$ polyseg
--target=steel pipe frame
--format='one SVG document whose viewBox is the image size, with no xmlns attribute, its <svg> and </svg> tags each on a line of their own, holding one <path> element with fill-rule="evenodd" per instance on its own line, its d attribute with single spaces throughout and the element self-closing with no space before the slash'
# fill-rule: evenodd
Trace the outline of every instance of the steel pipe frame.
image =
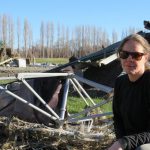
<svg viewBox="0 0 150 150">
<path fill-rule="evenodd" d="M 81 85 L 76 79 L 77 78 L 73 78 L 73 80 L 82 91 L 85 95 L 92 103 L 94 105 L 95 105 L 94 101 L 92 99 L 87 93 Z"/>
<path fill-rule="evenodd" d="M 16 78 L 24 83 L 27 87 L 48 109 L 54 116 L 53 116 L 42 110 L 36 106 L 28 102 L 24 99 L 18 96 L 6 89 L 0 86 L 1 91 L 2 90 L 5 90 L 5 92 L 19 100 L 33 108 L 42 113 L 50 118 L 55 121 L 56 120 L 60 123 L 64 120 L 67 102 L 67 98 L 69 89 L 69 83 L 73 83 L 72 84 L 75 88 L 79 94 L 83 99 L 85 102 L 85 103 L 89 105 L 84 97 L 81 93 L 80 90 L 83 92 L 87 98 L 91 101 L 94 106 L 92 106 L 89 108 L 88 108 L 81 112 L 75 114 L 69 117 L 66 121 L 69 122 L 77 122 L 90 120 L 93 118 L 112 114 L 111 112 L 89 116 L 80 118 L 75 118 L 98 107 L 108 102 L 109 101 L 104 101 L 99 104 L 96 105 L 94 102 L 83 88 L 78 81 L 79 79 L 79 81 L 87 84 L 101 90 L 107 93 L 112 92 L 112 88 L 102 85 L 78 76 L 73 74 L 74 73 L 18 73 L 18 74 L 16 77 Z M 57 77 L 55 76 L 60 76 L 67 77 L 67 79 L 65 85 L 64 93 L 66 93 L 63 96 L 63 102 L 62 104 L 60 118 L 50 107 L 50 106 L 45 103 L 45 102 L 35 91 L 25 80 L 26 79 L 45 77 Z M 7 77 L 7 79 L 16 79 L 13 77 Z M 78 86 L 80 89 L 79 91 Z"/>
<path fill-rule="evenodd" d="M 19 80 L 24 79 L 38 78 L 51 77 L 55 77 L 58 76 L 56 77 L 61 76 L 63 77 L 64 75 L 64 77 L 73 75 L 73 73 L 18 73 L 16 78 Z"/>
<path fill-rule="evenodd" d="M 75 83 L 70 79 L 69 79 L 71 83 L 74 87 L 78 93 L 82 98 L 86 104 L 87 106 L 91 106 L 89 104 L 83 95 L 77 87 Z"/>
<path fill-rule="evenodd" d="M 102 91 L 107 93 L 111 93 L 113 90 L 114 89 L 107 86 L 94 82 L 90 80 L 86 79 L 82 77 L 80 77 L 76 75 L 75 74 L 75 78 L 79 81 L 83 83 L 87 84 L 91 86 L 101 90 Z"/>
<path fill-rule="evenodd" d="M 80 118 L 74 118 L 69 120 L 68 122 L 70 123 L 75 122 L 79 122 L 86 121 L 90 119 L 96 118 L 97 117 L 110 116 L 112 115 L 112 112 L 105 112 L 107 113 L 97 114 L 96 114 L 84 117 Z"/>
<path fill-rule="evenodd" d="M 80 112 L 72 115 L 73 116 L 70 116 L 67 118 L 68 122 L 74 122 L 76 118 L 76 122 L 78 120 L 84 120 L 85 118 L 89 118 L 89 119 L 94 118 L 95 118 L 95 116 L 91 116 L 91 118 L 90 116 L 84 117 L 79 118 L 80 115 L 83 115 L 93 110 L 94 109 L 99 107 L 111 101 L 112 101 L 112 97 L 107 100 L 104 100 L 97 104 L 88 108 L 87 108 Z M 97 117 L 101 117 L 107 115 L 112 115 L 112 112 L 107 112 L 109 113 L 97 114 Z"/>
<path fill-rule="evenodd" d="M 67 100 L 69 89 L 69 80 L 67 77 L 65 84 L 63 95 L 62 105 L 60 109 L 61 114 L 60 112 L 60 118 L 63 120 L 65 117 L 65 113 L 67 104 Z"/>
</svg>

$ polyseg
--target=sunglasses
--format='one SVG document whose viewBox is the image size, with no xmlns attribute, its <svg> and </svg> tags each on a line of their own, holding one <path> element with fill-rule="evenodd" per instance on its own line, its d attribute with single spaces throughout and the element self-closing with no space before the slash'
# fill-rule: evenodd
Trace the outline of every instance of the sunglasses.
<svg viewBox="0 0 150 150">
<path fill-rule="evenodd" d="M 126 59 L 130 56 L 128 55 L 132 56 L 132 59 L 134 59 L 138 61 L 141 60 L 143 55 L 146 55 L 144 53 L 136 52 L 120 51 L 119 53 L 119 57 L 122 59 Z"/>
</svg>

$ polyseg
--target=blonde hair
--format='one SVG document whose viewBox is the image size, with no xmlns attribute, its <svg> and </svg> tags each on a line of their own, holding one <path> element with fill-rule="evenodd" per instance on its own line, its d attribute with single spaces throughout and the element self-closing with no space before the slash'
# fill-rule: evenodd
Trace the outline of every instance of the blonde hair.
<svg viewBox="0 0 150 150">
<path fill-rule="evenodd" d="M 118 54 L 121 50 L 122 51 L 123 46 L 127 43 L 125 42 L 129 42 L 127 41 L 131 40 L 138 42 L 141 46 L 142 44 L 143 49 L 144 47 L 144 52 L 147 53 L 149 53 L 150 51 L 150 46 L 148 42 L 145 38 L 138 34 L 132 34 L 128 36 L 127 36 L 121 43 L 118 49 Z"/>
</svg>

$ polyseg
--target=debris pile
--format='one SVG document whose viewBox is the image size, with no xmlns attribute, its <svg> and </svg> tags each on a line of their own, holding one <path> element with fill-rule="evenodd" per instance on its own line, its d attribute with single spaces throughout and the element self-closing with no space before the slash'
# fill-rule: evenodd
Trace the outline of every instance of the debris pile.
<svg viewBox="0 0 150 150">
<path fill-rule="evenodd" d="M 110 131 L 106 131 L 106 130 L 105 126 L 94 127 L 98 129 L 89 133 L 83 132 L 81 131 L 81 127 L 83 130 L 83 126 L 78 124 L 70 125 L 69 124 L 58 129 L 51 128 L 41 124 L 32 123 L 26 122 L 14 117 L 10 118 L 5 117 L 1 117 L 0 120 L 0 148 L 3 149 L 27 150 L 72 150 L 91 150 L 89 149 L 96 150 L 103 150 L 105 149 L 111 144 L 114 137 L 112 133 Z M 105 132 L 109 132 L 109 134 L 107 133 Z"/>
</svg>

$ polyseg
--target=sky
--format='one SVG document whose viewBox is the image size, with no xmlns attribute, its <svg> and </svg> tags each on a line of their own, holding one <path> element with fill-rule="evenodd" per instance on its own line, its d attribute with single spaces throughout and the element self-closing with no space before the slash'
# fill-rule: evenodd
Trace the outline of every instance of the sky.
<svg viewBox="0 0 150 150">
<path fill-rule="evenodd" d="M 39 31 L 40 29 L 41 21 L 48 22 L 48 21 L 52 22 L 57 25 L 58 24 L 63 25 L 67 27 L 72 28 L 82 25 L 88 25 L 93 26 L 100 27 L 106 31 L 110 36 L 113 30 L 117 31 L 116 32 L 121 34 L 122 31 L 132 27 L 140 30 L 144 30 L 143 21 L 146 20 L 150 20 L 150 0 L 2 0 L 0 3 L 0 15 L 5 14 L 11 16 L 13 20 L 17 22 L 17 18 L 20 18 L 22 25 L 26 17 L 30 23 L 34 34 L 34 37 L 38 36 Z"/>
</svg>

